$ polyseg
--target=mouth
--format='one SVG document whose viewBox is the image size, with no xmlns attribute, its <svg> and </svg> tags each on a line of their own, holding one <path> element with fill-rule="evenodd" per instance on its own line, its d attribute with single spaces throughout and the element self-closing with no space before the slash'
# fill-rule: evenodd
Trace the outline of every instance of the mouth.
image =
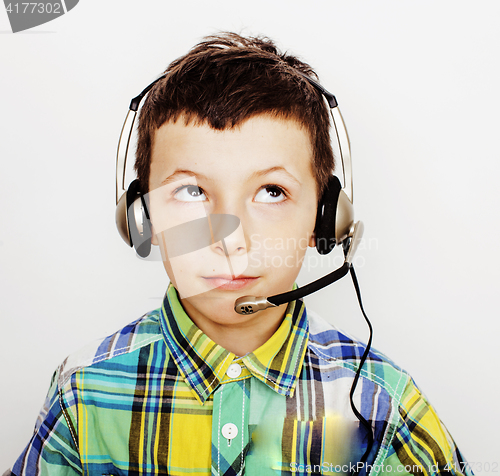
<svg viewBox="0 0 500 476">
<path fill-rule="evenodd" d="M 251 285 L 257 281 L 260 277 L 241 276 L 233 277 L 229 275 L 217 275 L 219 276 L 202 277 L 212 288 L 216 288 L 226 290 L 238 290 Z"/>
</svg>

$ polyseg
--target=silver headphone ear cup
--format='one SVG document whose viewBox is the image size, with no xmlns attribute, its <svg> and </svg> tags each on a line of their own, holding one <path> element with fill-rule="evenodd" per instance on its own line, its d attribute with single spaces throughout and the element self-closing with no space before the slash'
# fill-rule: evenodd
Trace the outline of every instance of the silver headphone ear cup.
<svg viewBox="0 0 500 476">
<path fill-rule="evenodd" d="M 127 205 L 127 195 L 125 192 L 120 198 L 117 204 L 115 212 L 115 219 L 118 230 L 120 235 L 125 242 L 131 247 L 133 246 L 131 240 L 129 230 L 128 220 Z"/>
<path fill-rule="evenodd" d="M 133 245 L 137 253 L 140 257 L 145 258 L 150 254 L 151 248 L 151 226 L 142 204 L 143 199 L 142 198 L 139 182 L 136 178 L 130 185 L 127 191 L 127 215 L 128 229 L 130 236 L 131 247 Z"/>
<path fill-rule="evenodd" d="M 351 231 L 354 221 L 354 207 L 344 190 L 340 190 L 337 202 L 335 222 L 335 240 L 337 244 L 343 242 L 347 238 Z"/>
<path fill-rule="evenodd" d="M 341 185 L 338 177 L 332 175 L 329 180 L 318 206 L 315 231 L 316 248 L 319 253 L 324 255 L 330 253 L 337 243 L 336 238 L 336 219 L 338 198 L 341 191 Z"/>
</svg>

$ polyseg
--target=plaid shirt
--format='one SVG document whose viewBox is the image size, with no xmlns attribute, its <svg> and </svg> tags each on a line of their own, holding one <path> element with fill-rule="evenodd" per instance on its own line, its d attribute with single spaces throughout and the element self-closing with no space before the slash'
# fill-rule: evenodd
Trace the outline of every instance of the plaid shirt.
<svg viewBox="0 0 500 476">
<path fill-rule="evenodd" d="M 349 392 L 364 346 L 341 333 L 319 318 L 307 314 L 303 301 L 289 303 L 283 322 L 271 339 L 252 353 L 240 358 L 216 344 L 194 325 L 181 306 L 175 289 L 170 285 L 161 308 L 148 314 L 109 337 L 67 358 L 54 375 L 46 401 L 37 421 L 33 437 L 11 471 L 16 475 L 180 475 L 193 474 L 198 475 L 350 474 L 367 448 L 367 432 L 350 409 Z M 372 350 L 363 369 L 354 397 L 355 404 L 372 426 L 375 440 L 366 466 L 358 468 L 360 473 L 381 474 L 472 474 L 443 424 L 411 378 L 382 354 Z"/>
</svg>

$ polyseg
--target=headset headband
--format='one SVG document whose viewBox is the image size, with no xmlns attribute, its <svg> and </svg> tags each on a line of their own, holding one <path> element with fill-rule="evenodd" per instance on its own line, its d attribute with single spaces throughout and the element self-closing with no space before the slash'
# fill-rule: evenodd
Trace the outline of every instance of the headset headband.
<svg viewBox="0 0 500 476">
<path fill-rule="evenodd" d="M 342 165 L 343 181 L 343 189 L 346 193 L 351 203 L 353 203 L 353 189 L 352 166 L 350 147 L 350 142 L 346 127 L 337 102 L 335 96 L 329 92 L 320 84 L 308 76 L 301 72 L 296 70 L 297 73 L 305 79 L 317 90 L 321 93 L 328 103 L 335 131 L 335 136 L 339 151 Z M 117 152 L 116 173 L 116 203 L 118 204 L 120 198 L 127 190 L 125 187 L 125 172 L 129 146 L 137 113 L 139 106 L 143 99 L 156 83 L 165 78 L 168 74 L 164 74 L 150 84 L 137 96 L 131 100 L 130 106 L 121 131 Z"/>
</svg>

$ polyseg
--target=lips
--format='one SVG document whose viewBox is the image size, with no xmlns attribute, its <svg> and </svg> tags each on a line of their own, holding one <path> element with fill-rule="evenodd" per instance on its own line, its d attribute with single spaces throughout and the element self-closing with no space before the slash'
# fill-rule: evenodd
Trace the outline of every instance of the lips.
<svg viewBox="0 0 500 476">
<path fill-rule="evenodd" d="M 239 276 L 234 279 L 229 275 L 220 275 L 212 277 L 203 277 L 210 285 L 211 287 L 226 290 L 238 290 L 251 285 L 256 282 L 260 278 L 256 277 L 244 276 Z"/>
</svg>

